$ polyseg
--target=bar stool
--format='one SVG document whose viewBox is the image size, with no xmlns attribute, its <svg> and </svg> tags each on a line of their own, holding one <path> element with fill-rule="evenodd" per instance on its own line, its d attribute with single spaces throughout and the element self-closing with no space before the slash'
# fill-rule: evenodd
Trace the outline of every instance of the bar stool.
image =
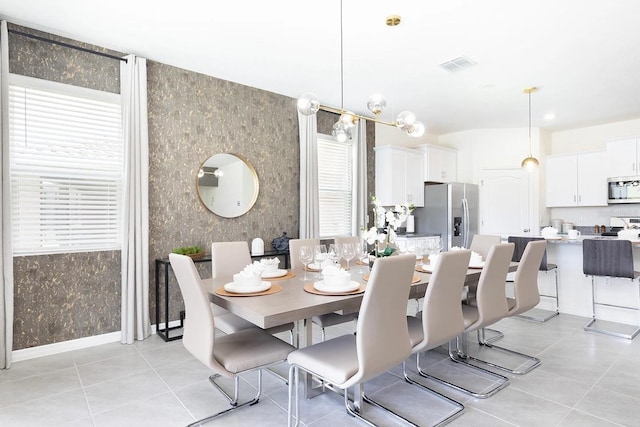
<svg viewBox="0 0 640 427">
<path fill-rule="evenodd" d="M 632 242 L 628 240 L 600 240 L 584 239 L 583 244 L 583 271 L 585 275 L 591 276 L 592 286 L 592 318 L 584 327 L 584 331 L 590 331 L 632 340 L 640 331 L 640 327 L 636 327 L 631 333 L 627 334 L 594 326 L 597 320 L 596 315 L 596 305 L 606 306 L 629 310 L 640 311 L 640 307 L 634 307 L 598 302 L 596 296 L 596 277 L 630 278 L 632 282 L 640 276 L 640 272 L 634 270 Z"/>
<path fill-rule="evenodd" d="M 549 295 L 540 293 L 540 297 L 545 297 L 555 299 L 555 309 L 543 317 L 539 317 L 524 313 L 517 315 L 519 317 L 538 322 L 543 323 L 556 316 L 559 315 L 559 303 L 558 280 L 558 270 L 556 264 L 547 263 L 547 254 L 545 250 L 540 266 L 539 271 L 543 271 L 546 274 L 553 271 L 555 278 L 555 295 Z M 529 241 L 544 240 L 546 239 L 539 237 L 527 237 L 509 236 L 508 241 L 515 244 L 514 254 L 512 260 L 519 263 Z M 513 282 L 513 280 L 507 280 L 507 282 Z"/>
</svg>

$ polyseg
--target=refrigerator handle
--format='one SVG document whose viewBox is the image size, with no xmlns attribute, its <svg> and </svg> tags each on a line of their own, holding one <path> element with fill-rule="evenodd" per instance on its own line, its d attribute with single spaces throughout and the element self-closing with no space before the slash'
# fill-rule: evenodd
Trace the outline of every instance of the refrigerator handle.
<svg viewBox="0 0 640 427">
<path fill-rule="evenodd" d="M 466 198 L 462 198 L 463 212 L 463 248 L 469 248 L 469 232 L 470 228 L 469 221 L 469 215 L 468 202 Z"/>
</svg>

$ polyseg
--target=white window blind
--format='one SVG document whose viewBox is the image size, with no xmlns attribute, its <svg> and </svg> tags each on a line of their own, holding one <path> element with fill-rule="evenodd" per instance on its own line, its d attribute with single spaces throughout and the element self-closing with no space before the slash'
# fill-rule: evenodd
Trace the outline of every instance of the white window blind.
<svg viewBox="0 0 640 427">
<path fill-rule="evenodd" d="M 318 135 L 318 178 L 319 200 L 320 238 L 324 238 L 349 235 L 353 235 L 353 212 L 354 150 L 352 141 L 342 143 L 334 141 L 332 137 L 328 136 Z"/>
<path fill-rule="evenodd" d="M 120 235 L 123 170 L 123 145 L 121 129 L 120 95 L 92 90 L 15 75 L 11 75 L 9 93 L 9 124 L 12 200 L 13 244 L 14 254 L 34 254 L 78 252 L 119 249 L 121 241 Z"/>
</svg>

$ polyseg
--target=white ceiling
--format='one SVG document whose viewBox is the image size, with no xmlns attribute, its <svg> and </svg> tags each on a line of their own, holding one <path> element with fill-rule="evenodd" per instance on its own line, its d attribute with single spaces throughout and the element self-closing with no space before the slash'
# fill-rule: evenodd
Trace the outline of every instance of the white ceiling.
<svg viewBox="0 0 640 427">
<path fill-rule="evenodd" d="M 476 128 L 523 127 L 528 126 L 528 100 L 522 89 L 536 85 L 540 90 L 532 95 L 532 124 L 550 130 L 561 130 L 640 117 L 640 0 L 539 0 L 535 1 L 509 0 L 343 0 L 344 108 L 365 114 L 368 95 L 377 92 L 385 94 L 389 105 L 382 118 L 390 121 L 402 110 L 413 110 L 431 133 L 440 134 Z M 0 16 L 9 21 L 247 85 L 293 97 L 308 91 L 316 93 L 323 105 L 341 106 L 340 36 L 340 0 L 238 0 L 228 1 L 180 0 L 111 0 L 103 3 L 84 0 L 2 0 Z M 455 73 L 444 72 L 438 65 L 463 54 L 477 63 L 473 68 Z M 393 28 L 384 25 L 386 15 L 400 14 L 403 24 Z M 555 121 L 543 121 L 544 113 L 556 113 Z"/>
</svg>

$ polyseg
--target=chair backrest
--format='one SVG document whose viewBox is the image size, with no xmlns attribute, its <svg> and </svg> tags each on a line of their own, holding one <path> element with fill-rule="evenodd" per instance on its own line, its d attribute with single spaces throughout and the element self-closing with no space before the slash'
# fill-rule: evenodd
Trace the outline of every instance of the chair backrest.
<svg viewBox="0 0 640 427">
<path fill-rule="evenodd" d="M 212 278 L 229 277 L 241 270 L 252 262 L 248 244 L 247 242 L 213 242 L 211 247 L 212 269 Z"/>
<path fill-rule="evenodd" d="M 469 249 L 474 252 L 478 253 L 486 260 L 487 257 L 492 246 L 496 245 L 501 243 L 501 237 L 497 235 L 486 235 L 476 234 L 473 238 Z"/>
<path fill-rule="evenodd" d="M 215 336 L 215 324 L 214 317 L 208 297 L 194 263 L 192 259 L 188 256 L 171 253 L 169 259 L 183 297 L 185 305 L 185 315 L 182 343 L 191 354 L 203 363 L 220 373 L 227 372 L 215 359 L 213 355 Z"/>
<path fill-rule="evenodd" d="M 508 312 L 508 306 L 506 298 L 505 282 L 514 249 L 514 243 L 496 244 L 490 249 L 479 279 L 476 294 L 476 300 L 479 317 L 476 324 L 477 328 L 489 325 L 506 316 Z"/>
<path fill-rule="evenodd" d="M 299 251 L 300 247 L 307 246 L 313 246 L 321 244 L 319 239 L 291 239 L 289 242 L 289 253 L 291 265 L 291 269 L 300 269 L 304 267 L 304 264 L 300 261 L 299 256 Z"/>
<path fill-rule="evenodd" d="M 519 262 L 514 281 L 514 289 L 516 305 L 510 311 L 509 315 L 516 315 L 522 313 L 531 309 L 539 303 L 540 299 L 538 287 L 538 276 L 540 261 L 544 256 L 546 249 L 546 242 L 543 238 L 542 240 L 532 240 L 527 243 Z"/>
<path fill-rule="evenodd" d="M 515 244 L 514 253 L 512 259 L 513 262 L 520 262 L 528 243 L 532 241 L 546 240 L 541 237 L 531 237 L 509 236 L 507 241 Z M 539 270 L 546 271 L 548 267 L 547 260 L 547 254 L 545 249 L 542 259 L 540 263 Z"/>
<path fill-rule="evenodd" d="M 363 240 L 362 239 L 356 236 L 338 236 L 334 238 L 334 243 L 338 244 L 349 243 L 355 244 L 360 242 Z"/>
<path fill-rule="evenodd" d="M 633 256 L 633 251 L 631 241 L 620 239 L 605 240 L 583 239 L 583 273 L 586 275 L 620 277 L 634 279 L 636 276 L 634 271 Z"/>
<path fill-rule="evenodd" d="M 464 329 L 464 323 L 461 304 L 461 297 L 471 254 L 471 250 L 448 251 L 439 255 L 437 263 L 429 281 L 423 302 L 422 319 L 424 338 L 420 346 L 421 351 L 436 347 L 449 341 L 462 333 Z"/>
<path fill-rule="evenodd" d="M 359 369 L 357 373 L 340 387 L 347 387 L 365 381 L 376 376 L 397 365 L 408 357 L 411 352 L 406 315 L 407 304 L 416 262 L 415 255 L 409 254 L 375 259 L 359 312 L 359 319 L 357 324 L 356 341 Z"/>
</svg>

